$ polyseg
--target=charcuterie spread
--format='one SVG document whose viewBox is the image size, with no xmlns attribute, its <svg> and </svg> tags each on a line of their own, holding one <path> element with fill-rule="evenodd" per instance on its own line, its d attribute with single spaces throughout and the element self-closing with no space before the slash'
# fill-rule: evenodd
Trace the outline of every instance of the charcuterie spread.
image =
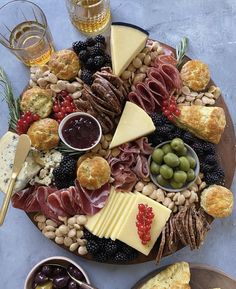
<svg viewBox="0 0 236 289">
<path fill-rule="evenodd" d="M 12 111 L 9 130 L 0 140 L 0 190 L 6 192 L 11 172 L 17 142 L 20 134 L 27 134 L 31 141 L 32 147 L 15 185 L 12 201 L 12 206 L 30 214 L 34 221 L 45 236 L 74 253 L 101 262 L 113 262 L 122 264 L 134 261 L 141 255 L 148 256 L 153 251 L 157 261 L 185 246 L 189 246 L 191 250 L 198 249 L 204 241 L 213 218 L 227 217 L 231 214 L 233 205 L 233 193 L 224 187 L 225 174 L 220 162 L 216 149 L 222 138 L 227 123 L 224 109 L 217 106 L 217 99 L 221 97 L 219 88 L 210 84 L 210 71 L 208 66 L 200 60 L 184 60 L 186 39 L 182 39 L 182 46 L 176 52 L 154 40 L 150 40 L 148 32 L 134 25 L 119 22 L 111 24 L 111 37 L 107 39 L 101 35 L 73 43 L 73 48 L 54 52 L 46 65 L 32 67 L 28 86 L 18 100 L 7 99 Z M 151 288 L 150 282 L 157 284 L 161 283 L 157 277 L 141 288 Z M 179 280 L 188 289 L 189 277 L 187 273 L 186 280 Z M 183 267 L 185 271 L 190 269 Z"/>
</svg>

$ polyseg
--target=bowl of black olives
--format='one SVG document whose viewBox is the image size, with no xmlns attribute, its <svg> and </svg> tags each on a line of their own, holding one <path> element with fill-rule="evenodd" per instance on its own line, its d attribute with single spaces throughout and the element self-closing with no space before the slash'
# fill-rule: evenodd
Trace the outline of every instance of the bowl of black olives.
<svg viewBox="0 0 236 289">
<path fill-rule="evenodd" d="M 76 263 L 72 260 L 68 258 L 60 256 L 61 257 L 51 257 L 43 260 L 36 264 L 29 273 L 27 277 L 25 282 L 24 289 L 77 289 L 82 288 L 70 277 L 72 276 L 76 279 L 86 283 L 90 285 L 90 281 L 84 270 Z"/>
<path fill-rule="evenodd" d="M 176 192 L 184 190 L 191 186 L 194 182 L 199 174 L 200 165 L 198 157 L 194 150 L 190 146 L 183 142 L 182 138 L 175 138 L 173 139 L 162 143 L 157 146 L 154 150 L 152 154 L 149 158 L 150 176 L 154 184 L 163 189 L 170 192 Z"/>
</svg>

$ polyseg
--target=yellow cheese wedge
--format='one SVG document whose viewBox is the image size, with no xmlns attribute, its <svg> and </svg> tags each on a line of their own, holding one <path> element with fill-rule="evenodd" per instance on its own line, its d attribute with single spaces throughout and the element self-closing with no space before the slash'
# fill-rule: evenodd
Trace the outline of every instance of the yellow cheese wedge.
<svg viewBox="0 0 236 289">
<path fill-rule="evenodd" d="M 110 144 L 110 149 L 111 149 L 122 144 L 139 138 L 143 136 L 145 136 L 155 131 L 155 127 L 150 116 L 141 108 L 135 104 L 131 102 L 126 102 L 123 112 L 112 140 Z"/>
<path fill-rule="evenodd" d="M 133 195 L 128 197 L 127 203 L 125 207 L 121 213 L 120 214 L 118 220 L 117 220 L 114 228 L 111 228 L 112 233 L 110 234 L 110 238 L 114 240 L 116 239 L 119 231 L 120 231 L 123 224 L 126 219 L 126 217 L 131 209 L 135 200 L 134 194 L 132 192 L 131 194 Z"/>
<path fill-rule="evenodd" d="M 118 23 L 112 23 L 111 28 L 111 37 L 110 41 L 111 53 L 113 72 L 115 75 L 120 76 L 122 72 L 126 69 L 132 60 L 142 51 L 146 44 L 149 35 L 148 32 L 136 26 L 130 24 L 117 22 Z"/>
<path fill-rule="evenodd" d="M 139 193 L 138 193 L 132 208 L 126 218 L 125 222 L 124 222 L 120 231 L 116 237 L 121 241 L 134 248 L 145 255 L 149 254 L 161 232 L 169 218 L 171 213 L 169 209 L 155 201 Z M 146 204 L 151 207 L 152 207 L 154 215 L 153 223 L 152 223 L 150 235 L 151 235 L 151 241 L 149 241 L 147 245 L 143 245 L 140 240 L 137 232 L 136 221 L 136 217 L 138 213 L 138 204 Z"/>
<path fill-rule="evenodd" d="M 107 209 L 112 201 L 116 195 L 116 192 L 113 187 L 112 187 L 107 201 L 104 207 L 99 212 L 94 215 L 90 216 L 87 217 L 87 222 L 85 226 L 89 231 L 93 232 L 93 231 L 96 227 L 97 226 L 100 219 L 103 215 L 104 211 L 105 210 Z"/>
</svg>

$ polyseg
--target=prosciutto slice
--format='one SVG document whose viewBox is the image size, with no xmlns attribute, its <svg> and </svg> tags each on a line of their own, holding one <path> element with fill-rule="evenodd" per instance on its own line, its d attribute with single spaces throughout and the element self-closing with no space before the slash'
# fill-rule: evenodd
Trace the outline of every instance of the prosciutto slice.
<svg viewBox="0 0 236 289">
<path fill-rule="evenodd" d="M 79 201 L 81 208 L 82 212 L 87 215 L 93 215 L 100 211 L 104 206 L 106 201 L 108 198 L 110 190 L 110 185 L 107 183 L 100 188 L 101 189 L 91 191 L 84 188 L 80 186 L 79 182 L 76 179 L 75 183 L 75 187 L 77 192 L 79 196 Z"/>
<path fill-rule="evenodd" d="M 143 137 L 135 141 L 121 145 L 119 148 L 121 152 L 117 157 L 110 157 L 108 161 L 111 168 L 111 174 L 114 179 L 114 183 L 113 184 L 117 190 L 126 191 L 131 191 L 139 178 L 146 179 L 149 175 L 149 168 L 147 160 L 147 155 L 152 153 L 153 149 L 148 143 L 147 137 Z"/>
</svg>

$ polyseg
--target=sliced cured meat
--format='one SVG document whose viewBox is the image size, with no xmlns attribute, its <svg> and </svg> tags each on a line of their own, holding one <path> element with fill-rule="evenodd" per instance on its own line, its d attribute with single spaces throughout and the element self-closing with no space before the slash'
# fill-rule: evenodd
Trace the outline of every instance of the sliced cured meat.
<svg viewBox="0 0 236 289">
<path fill-rule="evenodd" d="M 96 190 L 88 190 L 80 186 L 79 182 L 76 179 L 75 183 L 75 187 L 77 192 L 79 196 L 79 201 L 81 209 L 82 212 L 87 215 L 93 215 L 100 211 L 104 206 L 107 199 L 109 195 L 110 190 L 110 186 L 108 183 L 102 186 L 100 189 Z"/>
<path fill-rule="evenodd" d="M 153 151 L 154 150 L 148 142 L 148 138 L 147 137 L 144 137 L 140 138 L 134 142 L 138 145 L 138 146 L 140 150 L 141 153 L 145 155 L 150 155 Z"/>
<path fill-rule="evenodd" d="M 66 205 L 64 209 L 62 198 L 63 192 L 65 196 L 68 192 L 67 190 L 59 190 L 61 191 L 57 191 L 48 196 L 47 201 L 48 206 L 52 211 L 55 215 L 63 217 L 65 216 L 69 216 L 69 214 L 67 206 Z M 70 203 L 67 204 L 69 208 L 70 210 Z M 73 216 L 73 211 L 72 214 Z"/>
<path fill-rule="evenodd" d="M 134 103 L 140 107 L 145 111 L 148 113 L 152 113 L 155 109 L 155 102 L 153 96 L 144 83 L 138 83 L 136 87 L 136 91 L 135 92 L 133 91 L 128 94 L 128 100 Z"/>
<path fill-rule="evenodd" d="M 149 172 L 149 167 L 146 157 L 142 156 L 143 155 L 138 155 L 136 159 L 136 164 L 134 168 L 133 167 L 133 171 L 139 178 L 144 179 L 148 178 L 150 171 Z"/>
<path fill-rule="evenodd" d="M 35 212 L 40 210 L 40 207 L 36 198 L 35 189 L 35 187 L 33 186 L 20 191 L 15 193 L 13 196 L 11 200 L 12 202 L 12 206 L 16 208 L 21 209 L 27 212 Z"/>
<path fill-rule="evenodd" d="M 157 67 L 160 64 L 170 64 L 174 66 L 178 65 L 177 64 L 177 62 L 176 58 L 171 55 L 162 55 L 158 56 L 155 60 L 154 65 L 155 66 Z"/>
<path fill-rule="evenodd" d="M 120 171 L 120 173 L 115 176 L 115 180 L 113 184 L 116 189 L 119 190 L 127 192 L 133 191 L 132 190 L 134 186 L 137 182 L 138 179 L 137 178 L 136 174 L 132 171 L 128 169 L 124 169 Z"/>
</svg>

